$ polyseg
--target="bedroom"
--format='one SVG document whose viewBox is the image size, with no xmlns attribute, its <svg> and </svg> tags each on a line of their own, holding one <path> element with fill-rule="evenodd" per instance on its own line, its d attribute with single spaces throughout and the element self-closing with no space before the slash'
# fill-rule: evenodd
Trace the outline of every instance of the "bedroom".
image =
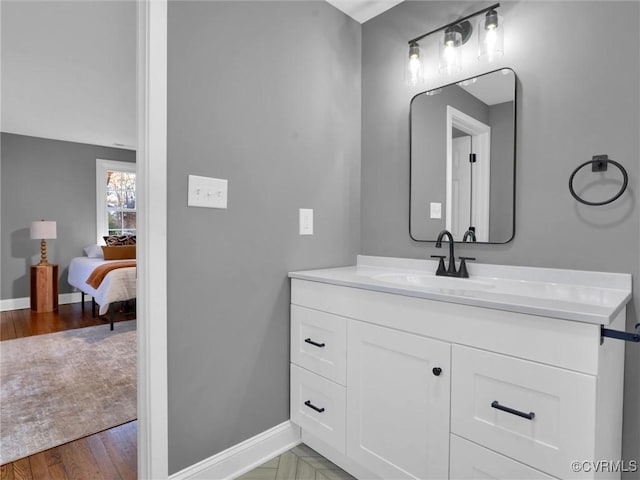
<svg viewBox="0 0 640 480">
<path fill-rule="evenodd" d="M 136 4 L 125 2 L 85 5 L 79 2 L 62 3 L 42 2 L 2 2 L 2 167 L 2 285 L 0 305 L 2 312 L 2 339 L 47 337 L 49 333 L 80 329 L 93 326 L 109 332 L 109 313 L 102 311 L 93 316 L 91 296 L 85 297 L 85 307 L 80 307 L 81 293 L 70 284 L 69 267 L 75 257 L 92 260 L 83 249 L 105 243 L 101 236 L 108 234 L 135 233 L 136 107 Z M 42 219 L 55 221 L 56 237 L 46 240 L 48 261 L 58 267 L 57 284 L 60 305 L 57 312 L 30 312 L 30 269 L 40 261 L 40 240 L 30 238 L 31 223 Z M 135 268 L 126 274 L 126 285 L 112 283 L 117 274 L 109 274 L 98 288 L 112 296 L 118 287 L 125 293 L 122 299 L 135 297 Z M 122 313 L 120 303 L 113 303 L 111 312 L 117 312 L 116 322 L 132 320 L 134 304 L 131 300 Z M 126 407 L 135 411 L 135 339 L 133 349 L 133 405 Z M 115 180 L 118 175 L 130 183 L 108 187 L 107 179 Z M 127 205 L 118 201 L 118 194 L 129 195 Z M 106 306 L 106 297 L 95 294 L 99 304 Z M 124 332 L 116 325 L 112 339 Z M 104 254 L 98 246 L 94 256 Z M 73 362 L 79 361 L 80 355 L 73 355 Z"/>
</svg>

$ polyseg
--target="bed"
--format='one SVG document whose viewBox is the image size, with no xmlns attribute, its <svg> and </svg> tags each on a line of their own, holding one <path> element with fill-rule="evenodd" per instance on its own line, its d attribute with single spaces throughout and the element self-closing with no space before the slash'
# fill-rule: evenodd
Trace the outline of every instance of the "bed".
<svg viewBox="0 0 640 480">
<path fill-rule="evenodd" d="M 84 294 L 90 295 L 99 307 L 99 315 L 105 315 L 110 309 L 112 303 L 136 299 L 136 267 L 119 268 L 109 272 L 97 288 L 93 287 L 86 283 L 92 272 L 99 266 L 111 263 L 117 263 L 119 260 L 105 260 L 100 257 L 74 257 L 69 264 L 68 283 L 82 292 L 84 305 Z M 111 327 L 113 331 L 114 308 L 111 308 L 110 317 Z"/>
</svg>

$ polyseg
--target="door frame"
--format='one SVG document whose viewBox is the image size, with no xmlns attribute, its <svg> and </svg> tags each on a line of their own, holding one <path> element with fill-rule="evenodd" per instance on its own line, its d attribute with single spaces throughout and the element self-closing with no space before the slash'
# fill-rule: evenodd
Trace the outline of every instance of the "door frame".
<svg viewBox="0 0 640 480">
<path fill-rule="evenodd" d="M 137 398 L 138 420 L 137 442 L 138 458 L 138 479 L 168 479 L 167 319 L 167 217 L 166 213 L 167 185 L 167 0 L 138 0 L 137 9 L 138 40 L 137 51 L 137 170 L 138 233 L 139 239 L 137 253 L 138 268 L 137 291 L 137 353 L 138 369 Z"/>
<path fill-rule="evenodd" d="M 463 112 L 447 104 L 446 111 L 446 222 L 446 229 L 450 230 L 452 219 L 450 204 L 452 203 L 453 135 L 453 127 L 473 137 L 472 149 L 477 157 L 475 172 L 473 180 L 473 191 L 471 199 L 473 206 L 472 220 L 474 225 L 480 225 L 484 226 L 475 234 L 478 242 L 489 242 L 490 180 L 490 147 L 491 127 Z"/>
</svg>

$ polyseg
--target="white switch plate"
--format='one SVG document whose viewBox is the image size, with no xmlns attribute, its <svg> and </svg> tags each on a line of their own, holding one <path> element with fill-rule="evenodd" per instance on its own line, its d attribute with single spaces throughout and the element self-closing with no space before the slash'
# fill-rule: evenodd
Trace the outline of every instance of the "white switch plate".
<svg viewBox="0 0 640 480">
<path fill-rule="evenodd" d="M 188 206 L 227 209 L 227 201 L 228 181 L 225 179 L 220 179 L 193 175 L 189 175 L 188 180 Z"/>
<path fill-rule="evenodd" d="M 431 202 L 430 205 L 430 218 L 433 219 L 441 219 L 442 217 L 442 205 L 441 203 L 437 203 Z"/>
<path fill-rule="evenodd" d="M 299 208 L 299 235 L 313 235 L 313 209 L 307 209 Z"/>
</svg>

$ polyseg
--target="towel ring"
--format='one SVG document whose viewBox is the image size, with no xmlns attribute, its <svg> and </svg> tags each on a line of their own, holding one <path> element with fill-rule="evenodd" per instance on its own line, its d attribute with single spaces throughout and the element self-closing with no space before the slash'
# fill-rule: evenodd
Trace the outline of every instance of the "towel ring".
<svg viewBox="0 0 640 480">
<path fill-rule="evenodd" d="M 624 167 L 619 163 L 608 158 L 608 155 L 596 155 L 590 160 L 580 165 L 574 170 L 569 179 L 569 189 L 572 196 L 581 203 L 592 206 L 601 206 L 611 203 L 620 197 L 626 189 L 628 185 L 628 175 Z M 583 199 L 577 195 L 573 187 L 573 181 L 577 172 L 584 167 L 590 164 L 592 165 L 592 172 L 599 172 L 606 171 L 609 163 L 612 164 L 618 168 L 622 174 L 623 178 L 623 184 L 620 190 L 611 198 L 607 200 L 599 202 L 592 202 Z"/>
</svg>

